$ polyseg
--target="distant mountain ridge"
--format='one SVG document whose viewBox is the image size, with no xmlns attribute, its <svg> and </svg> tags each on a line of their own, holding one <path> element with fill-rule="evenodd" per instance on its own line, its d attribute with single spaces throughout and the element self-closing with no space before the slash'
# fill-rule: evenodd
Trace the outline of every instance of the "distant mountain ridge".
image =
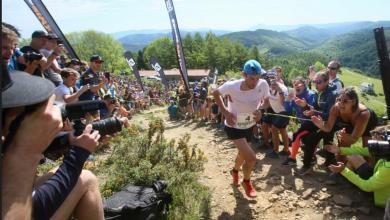
<svg viewBox="0 0 390 220">
<path fill-rule="evenodd" d="M 159 38 L 164 37 L 171 37 L 172 35 L 171 29 L 156 30 L 151 29 L 147 29 L 143 30 L 134 30 L 112 33 L 111 36 L 120 41 L 126 50 L 136 51 L 141 50 L 153 41 Z M 193 34 L 197 32 L 204 36 L 208 33 L 211 32 L 218 36 L 231 32 L 226 30 L 211 29 L 203 28 L 201 29 L 186 29 L 180 30 L 180 35 L 181 33 L 182 38 L 187 34 Z"/>
<path fill-rule="evenodd" d="M 372 30 L 377 27 L 390 27 L 390 21 L 379 21 L 375 22 L 368 21 L 350 22 L 310 25 L 278 26 L 265 26 L 269 28 L 279 29 L 279 31 L 273 30 L 260 29 L 249 31 L 240 31 L 234 32 L 219 30 L 200 29 L 194 30 L 181 30 L 182 37 L 189 33 L 193 34 L 198 31 L 202 36 L 211 31 L 218 36 L 238 41 L 248 48 L 257 47 L 262 53 L 266 53 L 272 57 L 282 56 L 302 52 L 315 52 L 324 55 L 330 59 L 340 59 L 343 66 L 359 69 L 371 75 L 378 75 L 379 71 L 376 62 L 377 58 L 374 37 Z M 155 40 L 162 37 L 171 37 L 171 30 L 140 30 L 136 31 L 119 32 L 114 34 L 127 50 L 136 51 L 141 50 Z M 390 31 L 386 29 L 386 39 L 390 43 Z"/>
<path fill-rule="evenodd" d="M 340 34 L 360 29 L 367 28 L 373 28 L 379 26 L 389 26 L 390 21 L 358 21 L 354 22 L 340 22 L 336 23 L 316 24 L 309 24 L 287 25 L 271 25 L 259 24 L 248 29 L 250 30 L 265 29 L 277 31 L 281 32 L 290 31 L 296 29 L 298 29 L 304 27 L 313 27 L 321 29 L 325 29 L 329 31 L 330 33 L 335 34 Z"/>
</svg>

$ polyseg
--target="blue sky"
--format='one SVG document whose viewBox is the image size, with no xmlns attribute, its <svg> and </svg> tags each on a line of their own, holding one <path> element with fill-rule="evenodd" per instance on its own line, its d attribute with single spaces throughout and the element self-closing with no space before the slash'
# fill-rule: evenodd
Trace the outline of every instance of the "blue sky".
<svg viewBox="0 0 390 220">
<path fill-rule="evenodd" d="M 353 21 L 367 21 L 390 20 L 390 0 L 384 0 L 265 0 L 173 0 L 180 29 L 207 28 L 229 30 L 247 30 L 259 24 L 273 25 L 318 24 Z M 108 33 L 130 30 L 155 29 L 169 29 L 170 27 L 168 15 L 165 6 L 164 0 L 44 0 L 43 1 L 64 33 L 91 29 Z M 29 37 L 33 31 L 43 28 L 23 0 L 2 0 L 2 20 L 12 24 L 21 30 L 23 37 Z"/>
</svg>

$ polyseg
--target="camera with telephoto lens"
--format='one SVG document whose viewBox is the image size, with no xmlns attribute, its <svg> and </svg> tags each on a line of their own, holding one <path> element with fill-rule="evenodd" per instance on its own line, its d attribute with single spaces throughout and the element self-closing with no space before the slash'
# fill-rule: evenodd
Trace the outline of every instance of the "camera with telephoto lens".
<svg viewBox="0 0 390 220">
<path fill-rule="evenodd" d="M 82 121 L 86 114 L 87 113 L 107 108 L 105 102 L 101 100 L 94 100 L 92 101 L 81 101 L 73 103 L 60 106 L 61 111 L 63 120 L 68 119 L 74 123 L 73 127 L 75 131 L 73 135 L 78 136 L 82 134 L 86 126 Z M 70 145 L 69 142 L 69 132 L 60 132 L 45 151 L 44 154 L 47 158 L 55 160 L 64 154 L 68 149 Z M 92 130 L 98 130 L 101 136 L 113 134 L 122 130 L 122 121 L 115 117 L 111 117 L 103 120 L 92 122 Z"/>
<path fill-rule="evenodd" d="M 379 133 L 381 140 L 368 140 L 368 147 L 370 155 L 372 155 L 379 158 L 383 158 L 390 159 L 390 132 L 389 130 L 385 130 Z"/>
<path fill-rule="evenodd" d="M 42 54 L 38 53 L 36 53 L 32 51 L 33 52 L 28 52 L 23 54 L 23 56 L 26 62 L 32 62 L 36 60 L 41 60 L 43 56 Z"/>
<path fill-rule="evenodd" d="M 261 78 L 267 81 L 268 85 L 271 85 L 276 83 L 276 74 L 275 70 L 272 69 L 267 71 L 261 75 Z"/>
<path fill-rule="evenodd" d="M 69 139 L 69 132 L 60 132 L 55 138 L 52 142 L 47 148 L 44 153 L 45 157 L 46 157 L 52 160 L 56 160 L 64 154 L 65 154 L 70 146 Z M 92 122 L 92 130 L 98 130 L 101 136 L 113 134 L 122 130 L 123 123 L 116 117 L 112 117 L 103 120 Z M 76 121 L 74 126 L 75 130 L 75 136 L 81 135 L 86 126 L 82 122 Z"/>
</svg>

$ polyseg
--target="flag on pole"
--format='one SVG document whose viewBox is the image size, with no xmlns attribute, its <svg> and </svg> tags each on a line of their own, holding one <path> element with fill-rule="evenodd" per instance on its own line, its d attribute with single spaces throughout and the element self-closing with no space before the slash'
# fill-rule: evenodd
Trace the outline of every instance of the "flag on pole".
<svg viewBox="0 0 390 220">
<path fill-rule="evenodd" d="M 179 66 L 179 70 L 185 85 L 187 91 L 189 92 L 189 86 L 188 73 L 186 68 L 186 64 L 184 55 L 183 48 L 177 21 L 173 3 L 172 0 L 164 0 L 166 5 L 167 10 L 170 18 L 170 20 L 172 31 L 172 35 L 176 52 L 176 55 Z"/>
<path fill-rule="evenodd" d="M 155 71 L 158 72 L 162 80 L 162 82 L 164 85 L 166 90 L 170 89 L 169 88 L 169 86 L 164 72 L 161 66 L 158 62 L 156 58 L 154 57 L 152 57 L 150 63 L 150 64 Z"/>
<path fill-rule="evenodd" d="M 137 65 L 132 57 L 131 53 L 129 51 L 125 53 L 125 57 L 127 62 L 129 66 L 132 70 L 136 78 L 138 83 L 143 91 L 145 91 L 141 79 Z"/>
<path fill-rule="evenodd" d="M 79 59 L 79 58 L 74 50 L 57 24 L 54 19 L 49 12 L 46 7 L 41 0 L 32 0 L 32 2 L 29 0 L 24 0 L 25 2 L 32 11 L 43 26 L 46 30 L 48 32 L 56 34 L 62 41 L 68 55 L 72 58 L 74 58 Z"/>
</svg>

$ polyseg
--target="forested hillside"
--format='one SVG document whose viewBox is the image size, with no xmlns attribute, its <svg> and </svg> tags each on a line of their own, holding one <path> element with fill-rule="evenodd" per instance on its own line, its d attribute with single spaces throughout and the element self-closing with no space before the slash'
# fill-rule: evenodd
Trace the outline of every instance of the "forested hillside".
<svg viewBox="0 0 390 220">
<path fill-rule="evenodd" d="M 244 31 L 231 33 L 220 36 L 228 39 L 238 41 L 248 48 L 252 47 L 256 47 L 263 53 L 267 53 L 271 56 L 275 56 L 300 52 L 304 51 L 309 49 L 309 45 L 304 42 L 285 33 L 268 30 L 259 29 L 255 31 Z"/>
<path fill-rule="evenodd" d="M 358 31 L 349 33 L 337 36 L 330 39 L 317 47 L 313 51 L 317 52 L 324 55 L 330 59 L 334 59 L 335 58 L 340 60 L 343 66 L 345 66 L 361 70 L 366 74 L 375 76 L 379 76 L 379 70 L 377 62 L 378 58 L 375 42 L 374 34 L 372 29 L 366 29 Z M 390 48 L 390 29 L 386 29 L 385 34 L 387 43 L 387 47 Z"/>
</svg>

